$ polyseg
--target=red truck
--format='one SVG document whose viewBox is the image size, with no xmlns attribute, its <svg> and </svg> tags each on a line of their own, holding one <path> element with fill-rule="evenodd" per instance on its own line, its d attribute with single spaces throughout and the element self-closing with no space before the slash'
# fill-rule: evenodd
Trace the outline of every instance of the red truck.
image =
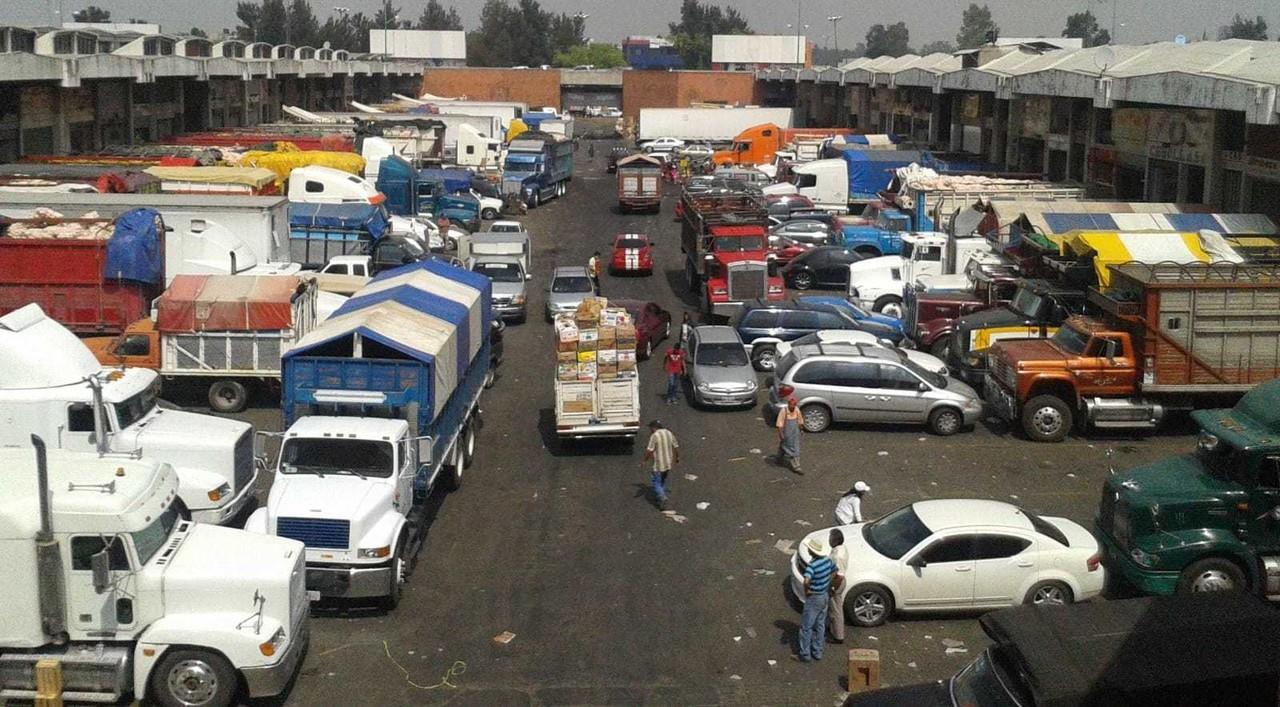
<svg viewBox="0 0 1280 707">
<path fill-rule="evenodd" d="M 162 223 L 158 213 L 150 209 L 134 209 L 112 221 L 101 219 L 45 219 L 0 220 L 0 316 L 31 303 L 38 303 L 48 315 L 77 334 L 113 334 L 123 332 L 129 324 L 148 315 L 151 301 L 163 291 Z"/>
<path fill-rule="evenodd" d="M 938 288 L 925 290 L 919 283 L 907 283 L 906 288 L 906 331 L 920 350 L 927 351 L 936 357 L 945 359 L 955 321 L 969 314 L 1002 306 L 1009 302 L 1017 288 L 1017 281 L 1021 276 L 1018 270 L 1011 266 L 973 263 L 966 274 L 971 287 L 963 289 L 950 289 Z"/>
<path fill-rule="evenodd" d="M 782 301 L 785 295 L 783 280 L 778 274 L 775 256 L 769 251 L 767 241 L 767 212 L 765 203 L 759 196 L 741 193 L 721 194 L 691 194 L 687 192 L 682 196 L 682 251 L 685 255 L 685 279 L 690 291 L 698 293 L 703 314 L 720 317 L 731 317 L 747 300 L 760 299 Z"/>
</svg>

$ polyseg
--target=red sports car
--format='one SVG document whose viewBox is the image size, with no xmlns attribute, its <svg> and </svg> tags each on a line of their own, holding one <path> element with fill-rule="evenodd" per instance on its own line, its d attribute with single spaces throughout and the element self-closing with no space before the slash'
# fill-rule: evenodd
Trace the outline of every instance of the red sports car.
<svg viewBox="0 0 1280 707">
<path fill-rule="evenodd" d="M 639 234 L 625 234 L 616 236 L 610 261 L 610 271 L 615 274 L 626 273 L 635 273 L 652 274 L 653 267 L 652 254 L 652 244 L 647 235 Z"/>
<path fill-rule="evenodd" d="M 769 249 L 775 255 L 778 266 L 784 266 L 800 254 L 811 248 L 811 245 L 799 242 L 787 237 L 778 235 L 769 235 Z"/>
<path fill-rule="evenodd" d="M 609 305 L 623 307 L 631 314 L 636 330 L 636 354 L 638 360 L 645 360 L 651 357 L 654 348 L 658 343 L 671 335 L 672 327 L 672 315 L 655 303 L 636 300 L 621 300 L 609 299 Z"/>
</svg>

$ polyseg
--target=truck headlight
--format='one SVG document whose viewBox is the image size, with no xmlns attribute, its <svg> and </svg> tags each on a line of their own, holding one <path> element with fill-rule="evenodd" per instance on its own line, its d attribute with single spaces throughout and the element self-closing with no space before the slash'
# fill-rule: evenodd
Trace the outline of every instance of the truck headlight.
<svg viewBox="0 0 1280 707">
<path fill-rule="evenodd" d="M 1130 558 L 1137 564 L 1143 567 L 1150 568 L 1155 566 L 1159 563 L 1160 559 L 1158 555 L 1146 553 L 1139 548 L 1135 548 L 1130 551 Z"/>
<path fill-rule="evenodd" d="M 383 558 L 390 555 L 391 548 L 390 545 L 372 548 L 360 548 L 357 553 L 357 557 L 366 559 L 373 558 Z"/>
<path fill-rule="evenodd" d="M 208 492 L 207 495 L 208 499 L 212 502 L 218 502 L 225 496 L 231 495 L 231 486 L 227 483 L 223 483 L 218 487 Z"/>
<path fill-rule="evenodd" d="M 526 300 L 525 295 L 515 295 L 510 302 L 514 305 L 521 305 L 525 304 Z"/>
<path fill-rule="evenodd" d="M 1217 436 L 1207 432 L 1202 431 L 1199 436 L 1197 444 L 1202 451 L 1211 452 L 1217 448 L 1220 442 L 1219 438 Z"/>
<path fill-rule="evenodd" d="M 270 657 L 274 655 L 280 646 L 285 640 L 285 632 L 284 627 L 279 627 L 267 641 L 260 644 L 259 649 L 262 655 L 266 657 Z"/>
</svg>

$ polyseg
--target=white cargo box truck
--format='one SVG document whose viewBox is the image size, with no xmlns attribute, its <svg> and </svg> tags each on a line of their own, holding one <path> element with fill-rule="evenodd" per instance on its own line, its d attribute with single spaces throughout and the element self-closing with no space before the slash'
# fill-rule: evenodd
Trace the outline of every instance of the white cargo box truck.
<svg viewBox="0 0 1280 707">
<path fill-rule="evenodd" d="M 789 108 L 641 108 L 639 117 L 638 142 L 665 137 L 671 137 L 689 141 L 728 142 L 748 128 L 766 123 L 773 123 L 782 128 L 791 128 L 793 124 L 793 110 Z"/>
</svg>

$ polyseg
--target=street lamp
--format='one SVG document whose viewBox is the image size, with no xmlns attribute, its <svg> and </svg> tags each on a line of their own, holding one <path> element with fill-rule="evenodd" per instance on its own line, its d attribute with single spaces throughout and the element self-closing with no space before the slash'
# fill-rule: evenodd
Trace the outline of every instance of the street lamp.
<svg viewBox="0 0 1280 707">
<path fill-rule="evenodd" d="M 805 60 L 804 54 L 801 48 L 801 43 L 804 37 L 803 32 L 808 30 L 811 25 L 805 24 L 801 25 L 798 21 L 794 26 L 790 23 L 786 24 L 786 28 L 791 29 L 794 27 L 796 33 L 797 41 L 797 63 L 800 68 L 804 68 Z"/>
<path fill-rule="evenodd" d="M 837 57 L 837 62 L 839 49 L 838 44 L 838 22 L 842 20 L 842 16 L 837 15 L 827 17 L 826 19 L 833 24 L 833 39 L 834 47 Z"/>
<path fill-rule="evenodd" d="M 388 36 L 388 17 L 390 17 L 390 13 L 384 13 L 384 49 L 383 60 L 385 65 L 390 56 L 390 50 Z M 398 14 L 391 17 L 391 23 L 398 25 L 400 18 Z"/>
<path fill-rule="evenodd" d="M 590 14 L 580 11 L 573 16 L 573 18 L 576 22 L 575 28 L 579 36 L 585 36 L 585 20 L 589 18 Z"/>
</svg>

